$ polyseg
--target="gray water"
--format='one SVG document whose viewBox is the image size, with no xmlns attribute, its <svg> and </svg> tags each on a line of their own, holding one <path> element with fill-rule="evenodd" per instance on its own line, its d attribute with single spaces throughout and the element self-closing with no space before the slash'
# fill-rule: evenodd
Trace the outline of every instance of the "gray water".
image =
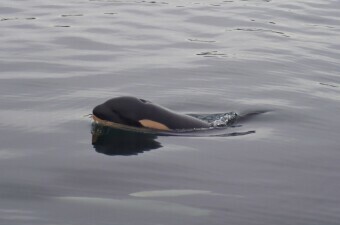
<svg viewBox="0 0 340 225">
<path fill-rule="evenodd" d="M 340 117 L 340 2 L 335 0 L 265 1 L 258 0 L 238 1 L 199 0 L 147 1 L 83 0 L 38 1 L 6 0 L 0 2 L 0 225 L 171 225 L 175 224 L 196 225 L 274 225 L 340 225 Z M 230 112 L 245 114 L 259 111 L 266 112 L 249 118 L 228 129 L 228 133 L 246 133 L 243 135 L 186 137 L 156 136 L 148 137 L 152 145 L 131 154 L 102 154 L 92 142 L 91 119 L 85 116 L 92 112 L 92 108 L 110 98 L 124 95 L 137 96 L 184 114 L 208 114 Z M 124 149 L 129 139 L 118 146 Z"/>
</svg>

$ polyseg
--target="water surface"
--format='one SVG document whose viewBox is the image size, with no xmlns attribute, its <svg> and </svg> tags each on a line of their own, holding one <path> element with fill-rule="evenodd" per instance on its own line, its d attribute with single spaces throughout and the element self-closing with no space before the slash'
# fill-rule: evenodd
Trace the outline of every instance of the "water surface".
<svg viewBox="0 0 340 225">
<path fill-rule="evenodd" d="M 0 211 L 0 224 L 9 225 L 93 225 L 207 224 L 258 225 L 267 224 L 340 225 L 340 147 L 339 143 L 340 121 L 340 40 L 340 2 L 331 0 L 273 1 L 250 0 L 246 1 L 190 1 L 184 0 L 164 1 L 66 0 L 56 1 L 15 1 L 5 0 L 0 3 Z M 184 114 L 209 114 L 227 112 L 245 114 L 260 111 L 266 112 L 240 122 L 237 126 L 228 128 L 228 132 L 253 132 L 246 135 L 219 137 L 192 137 L 156 136 L 148 137 L 152 148 L 132 154 L 103 154 L 92 144 L 91 121 L 86 115 L 91 113 L 93 107 L 110 98 L 127 95 L 143 98 Z"/>
</svg>

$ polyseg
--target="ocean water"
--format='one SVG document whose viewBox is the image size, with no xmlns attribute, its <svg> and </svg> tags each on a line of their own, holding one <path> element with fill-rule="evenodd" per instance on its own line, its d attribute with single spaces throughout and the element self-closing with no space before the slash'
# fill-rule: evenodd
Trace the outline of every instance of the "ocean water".
<svg viewBox="0 0 340 225">
<path fill-rule="evenodd" d="M 2 0 L 0 7 L 0 225 L 173 225 L 177 224 L 196 225 L 273 225 L 340 225 L 340 219 L 340 13 L 340 2 L 335 0 L 305 0 L 295 1 L 251 0 L 212 1 L 194 0 L 153 1 L 77 0 L 44 1 Z M 110 98 L 126 95 L 136 96 L 156 103 L 183 114 L 209 114 L 229 112 L 254 115 L 228 128 L 225 136 L 203 136 L 125 135 L 110 133 L 94 145 L 92 120 L 88 117 L 94 107 Z"/>
</svg>

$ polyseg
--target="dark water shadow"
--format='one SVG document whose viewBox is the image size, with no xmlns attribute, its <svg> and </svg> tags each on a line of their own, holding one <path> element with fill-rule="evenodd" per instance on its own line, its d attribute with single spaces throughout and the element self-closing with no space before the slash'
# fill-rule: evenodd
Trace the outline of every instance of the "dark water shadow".
<svg viewBox="0 0 340 225">
<path fill-rule="evenodd" d="M 206 129 L 184 130 L 171 131 L 139 130 L 135 128 L 131 130 L 120 129 L 106 126 L 93 122 L 91 131 L 92 135 L 92 145 L 96 152 L 112 156 L 126 156 L 137 155 L 147 151 L 162 148 L 162 144 L 155 140 L 160 136 L 194 137 L 229 137 L 249 135 L 257 132 L 254 130 L 244 130 L 244 122 L 251 120 L 255 117 L 270 111 L 266 110 L 258 110 L 238 115 L 231 120 L 230 119 L 225 127 L 213 127 Z M 201 114 L 206 120 L 209 116 Z M 214 117 L 219 114 L 211 114 L 210 116 Z"/>
<path fill-rule="evenodd" d="M 96 152 L 111 156 L 128 156 L 137 155 L 151 150 L 158 149 L 163 147 L 161 143 L 155 140 L 160 136 L 194 137 L 221 137 L 242 136 L 252 134 L 256 132 L 255 130 L 245 131 L 230 131 L 229 129 L 223 128 L 206 129 L 187 132 L 186 131 L 180 132 L 159 132 L 149 133 L 141 132 L 134 130 L 126 130 L 118 129 L 111 127 L 104 126 L 100 124 L 94 122 L 92 125 L 92 145 Z M 236 125 L 235 128 L 241 127 Z M 234 127 L 230 127 L 232 130 Z"/>
<path fill-rule="evenodd" d="M 136 155 L 138 154 L 155 149 L 161 148 L 163 146 L 158 142 L 156 141 L 157 135 L 149 133 L 143 133 L 112 128 L 113 127 L 107 127 L 96 123 L 92 123 L 92 131 L 91 129 L 92 137 L 92 144 L 94 149 L 99 153 L 106 154 L 104 155 L 119 156 L 117 155 L 124 156 Z"/>
</svg>

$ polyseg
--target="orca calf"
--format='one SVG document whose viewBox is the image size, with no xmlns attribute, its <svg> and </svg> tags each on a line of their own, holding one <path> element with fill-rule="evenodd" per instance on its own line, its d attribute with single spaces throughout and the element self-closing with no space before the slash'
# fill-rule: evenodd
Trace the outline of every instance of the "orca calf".
<svg viewBox="0 0 340 225">
<path fill-rule="evenodd" d="M 139 128 L 147 128 L 165 131 L 180 130 L 192 129 L 209 128 L 210 124 L 209 123 L 187 115 L 180 114 L 146 100 L 133 97 L 126 96 L 122 97 L 113 98 L 97 106 L 93 110 L 93 120 L 102 124 L 119 128 L 121 125 Z"/>
</svg>

